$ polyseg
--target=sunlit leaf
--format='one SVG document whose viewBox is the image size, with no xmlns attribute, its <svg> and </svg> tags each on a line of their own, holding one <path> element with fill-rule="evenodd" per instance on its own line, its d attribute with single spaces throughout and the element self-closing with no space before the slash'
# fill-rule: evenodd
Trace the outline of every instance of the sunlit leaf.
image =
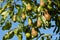
<svg viewBox="0 0 60 40">
<path fill-rule="evenodd" d="M 0 0 L 0 2 L 3 2 L 3 0 Z"/>
<path fill-rule="evenodd" d="M 5 39 L 8 40 L 6 39 L 10 39 L 14 36 L 14 32 L 12 30 L 10 31 L 6 34 L 4 35 L 3 40 Z"/>
<path fill-rule="evenodd" d="M 17 16 L 15 15 L 12 16 L 12 21 L 15 22 L 16 22 L 17 18 Z"/>
<path fill-rule="evenodd" d="M 18 34 L 18 30 L 20 29 L 16 28 L 14 30 L 14 34 L 18 35 L 16 34 Z"/>
<path fill-rule="evenodd" d="M 8 32 L 9 36 L 8 40 L 9 39 L 11 39 L 14 35 L 14 34 L 13 30 L 12 30 Z"/>
<path fill-rule="evenodd" d="M 21 23 L 18 25 L 19 31 L 20 32 L 24 31 L 23 30 L 24 25 Z"/>
<path fill-rule="evenodd" d="M 3 11 L 5 12 L 1 12 L 3 13 L 1 14 L 4 19 L 6 19 L 7 15 L 8 17 L 9 11 Z"/>
</svg>

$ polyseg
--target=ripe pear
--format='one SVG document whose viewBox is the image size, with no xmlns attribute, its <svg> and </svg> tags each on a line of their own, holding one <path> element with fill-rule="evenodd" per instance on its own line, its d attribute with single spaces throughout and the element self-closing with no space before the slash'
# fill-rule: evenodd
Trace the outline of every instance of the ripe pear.
<svg viewBox="0 0 60 40">
<path fill-rule="evenodd" d="M 31 32 L 32 38 L 36 37 L 38 34 L 38 33 L 33 27 Z"/>
<path fill-rule="evenodd" d="M 40 18 L 38 18 L 37 23 L 37 27 L 40 28 L 42 24 L 42 20 L 41 22 Z"/>
<path fill-rule="evenodd" d="M 31 3 L 28 3 L 26 8 L 27 10 L 31 10 L 32 8 L 30 4 Z"/>
<path fill-rule="evenodd" d="M 44 17 L 47 18 L 45 19 L 49 21 L 51 18 L 50 13 L 49 15 L 48 10 L 45 10 Z"/>
<path fill-rule="evenodd" d="M 22 19 L 24 20 L 26 18 L 26 14 L 24 13 L 22 13 Z"/>
<path fill-rule="evenodd" d="M 49 14 L 44 14 L 44 17 L 47 18 L 45 19 L 49 21 L 51 17 Z"/>
<path fill-rule="evenodd" d="M 40 6 L 45 6 L 44 0 L 40 0 Z"/>
</svg>

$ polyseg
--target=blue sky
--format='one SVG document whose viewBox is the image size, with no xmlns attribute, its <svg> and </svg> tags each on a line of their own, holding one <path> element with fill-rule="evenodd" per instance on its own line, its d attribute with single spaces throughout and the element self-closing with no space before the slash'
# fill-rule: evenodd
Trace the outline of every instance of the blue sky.
<svg viewBox="0 0 60 40">
<path fill-rule="evenodd" d="M 51 28 L 46 30 L 42 28 L 38 30 L 42 31 L 41 32 L 41 33 L 50 34 L 54 35 L 52 36 L 54 37 L 50 40 L 54 40 L 57 39 L 55 38 L 59 36 L 59 32 L 58 34 L 54 33 L 53 34 L 53 29 L 56 27 L 51 27 Z M 9 31 L 7 30 L 3 31 L 1 26 L 0 29 L 0 40 L 2 40 L 3 36 Z M 17 21 L 16 23 L 12 22 L 12 26 L 11 29 L 17 28 L 17 27 L 19 23 Z M 15 34 L 14 37 L 10 40 L 18 40 L 18 38 Z M 23 35 L 23 40 L 27 40 L 24 38 L 26 38 L 24 33 L 22 33 Z M 50 24 L 55 25 L 55 22 L 53 21 L 50 22 L 52 23 Z M 21 0 L 20 3 L 16 2 L 16 0 L 14 1 L 18 4 L 21 4 Z M 18 11 L 15 9 L 14 9 L 16 14 L 16 12 Z M 26 25 L 27 23 L 27 19 L 25 23 Z M 37 1 L 39 4 L 39 0 Z M 4 5 L 6 2 L 3 3 L 3 4 Z M 40 40 L 40 39 L 39 38 L 39 40 Z"/>
</svg>

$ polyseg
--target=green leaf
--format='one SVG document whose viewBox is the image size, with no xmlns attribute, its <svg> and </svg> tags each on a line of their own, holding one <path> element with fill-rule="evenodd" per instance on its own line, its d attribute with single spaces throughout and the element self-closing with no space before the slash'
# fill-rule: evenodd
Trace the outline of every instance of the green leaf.
<svg viewBox="0 0 60 40">
<path fill-rule="evenodd" d="M 7 21 L 3 27 L 2 26 L 2 30 L 9 30 L 11 27 L 12 26 L 11 22 Z"/>
<path fill-rule="evenodd" d="M 37 10 L 37 6 L 33 6 L 33 11 L 36 12 Z"/>
<path fill-rule="evenodd" d="M 2 18 L 0 22 L 0 25 L 3 25 L 5 21 L 3 18 Z"/>
<path fill-rule="evenodd" d="M 17 17 L 20 17 L 22 13 L 22 10 L 23 9 L 19 8 L 17 13 L 15 14 L 19 16 Z"/>
<path fill-rule="evenodd" d="M 20 8 L 20 5 L 16 5 L 16 7 L 19 11 Z"/>
<path fill-rule="evenodd" d="M 21 22 L 18 26 L 20 32 L 24 31 L 23 30 L 23 26 L 24 26 Z"/>
<path fill-rule="evenodd" d="M 56 17 L 56 24 L 59 28 L 60 26 L 60 16 Z"/>
<path fill-rule="evenodd" d="M 20 20 L 21 20 L 19 16 L 17 16 L 17 21 L 20 22 Z"/>
<path fill-rule="evenodd" d="M 50 10 L 54 9 L 51 7 L 53 6 L 48 5 L 47 4 L 47 8 Z"/>
<path fill-rule="evenodd" d="M 5 0 L 0 0 L 0 2 L 3 2 Z"/>
<path fill-rule="evenodd" d="M 10 11 L 14 11 L 14 6 L 12 4 L 9 8 Z"/>
<path fill-rule="evenodd" d="M 6 34 L 5 35 L 3 38 L 4 39 L 10 39 L 14 36 L 14 32 L 12 30 L 10 31 Z"/>
<path fill-rule="evenodd" d="M 47 37 L 52 35 L 50 34 L 46 34 L 42 35 L 42 37 Z"/>
<path fill-rule="evenodd" d="M 10 15 L 9 13 L 10 17 L 11 19 L 14 13 L 14 11 L 10 11 Z"/>
<path fill-rule="evenodd" d="M 38 16 L 33 14 L 32 17 L 32 19 L 34 19 Z"/>
<path fill-rule="evenodd" d="M 18 28 L 15 28 L 14 30 L 14 34 L 16 34 L 17 36 L 18 32 Z"/>
<path fill-rule="evenodd" d="M 22 40 L 22 35 L 20 34 L 18 34 L 18 40 Z"/>
<path fill-rule="evenodd" d="M 3 40 L 8 40 L 4 37 L 3 35 Z"/>
<path fill-rule="evenodd" d="M 44 40 L 44 37 L 41 37 L 41 40 Z"/>
<path fill-rule="evenodd" d="M 10 39 L 14 36 L 14 34 L 13 30 L 12 30 L 8 32 L 9 36 L 9 40 Z"/>
<path fill-rule="evenodd" d="M 48 38 L 47 36 L 46 40 L 50 40 L 49 36 Z"/>
<path fill-rule="evenodd" d="M 43 0 L 46 5 L 48 1 L 47 0 Z"/>
<path fill-rule="evenodd" d="M 58 20 L 60 21 L 60 16 L 58 16 Z"/>
</svg>

